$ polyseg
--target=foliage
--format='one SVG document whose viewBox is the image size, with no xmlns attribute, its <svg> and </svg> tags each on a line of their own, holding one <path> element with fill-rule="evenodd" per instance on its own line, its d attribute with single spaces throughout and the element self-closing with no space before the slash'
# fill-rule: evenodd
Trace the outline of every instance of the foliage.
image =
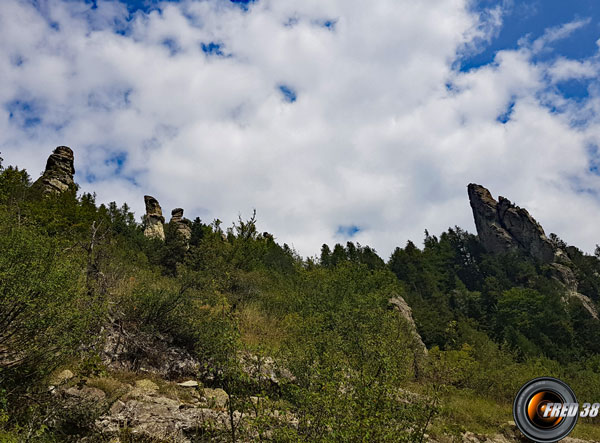
<svg viewBox="0 0 600 443">
<path fill-rule="evenodd" d="M 69 422 L 84 431 L 96 415 L 57 407 L 47 397 L 48 374 L 65 361 L 77 361 L 79 372 L 101 387 L 108 383 L 97 378 L 107 374 L 97 352 L 101 325 L 168 339 L 187 350 L 203 364 L 198 376 L 206 386 L 220 387 L 228 392 L 229 440 L 269 437 L 277 441 L 422 441 L 429 431 L 459 436 L 476 422 L 462 411 L 478 417 L 483 430 L 497 425 L 498 418 L 487 413 L 497 404 L 504 411 L 521 384 L 538 375 L 555 375 L 568 381 L 582 398 L 600 397 L 600 325 L 576 298 L 564 303 L 565 290 L 553 277 L 552 269 L 520 253 L 486 254 L 475 236 L 455 226 L 435 237 L 426 231 L 421 249 L 411 241 L 395 249 L 386 263 L 372 248 L 351 242 L 322 247 L 319 258 L 302 260 L 287 244 L 280 245 L 272 234 L 259 231 L 256 213 L 224 230 L 219 219 L 207 224 L 198 218 L 192 221 L 189 245 L 170 224 L 165 226 L 166 241 L 147 239 L 127 204 L 97 204 L 94 194 L 43 196 L 33 187 L 26 171 L 0 165 L 0 440 L 61 441 Z M 552 235 L 550 240 L 564 250 L 579 284 L 578 290 L 597 304 L 600 300 L 600 254 L 589 256 Z M 409 324 L 388 304 L 391 296 L 401 296 L 410 304 L 417 329 L 429 351 L 427 358 L 421 354 Z M 269 357 L 281 364 L 276 385 L 259 368 Z M 123 441 L 135 438 L 124 428 Z"/>
<path fill-rule="evenodd" d="M 83 285 L 80 259 L 64 251 L 65 245 L 55 239 L 45 236 L 28 227 L 14 227 L 2 222 L 0 229 L 0 314 L 0 383 L 6 383 L 8 379 L 27 379 L 42 377 L 64 358 L 77 352 L 78 345 L 87 342 L 86 338 L 94 325 L 93 321 L 101 307 L 96 301 L 86 296 Z"/>
</svg>

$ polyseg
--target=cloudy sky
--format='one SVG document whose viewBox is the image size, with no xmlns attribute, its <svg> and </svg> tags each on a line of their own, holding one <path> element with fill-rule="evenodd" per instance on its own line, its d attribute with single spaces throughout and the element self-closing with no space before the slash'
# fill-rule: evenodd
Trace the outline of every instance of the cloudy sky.
<svg viewBox="0 0 600 443">
<path fill-rule="evenodd" d="M 420 245 L 425 228 L 436 235 L 454 224 L 475 232 L 465 186 L 477 182 L 527 208 L 546 230 L 591 253 L 599 242 L 600 198 L 600 8 L 593 9 L 594 0 L 469 1 L 465 0 L 330 0 L 182 1 L 178 2 L 134 1 L 1 0 L 0 7 L 0 149 L 5 164 L 19 165 L 37 178 L 54 146 L 67 145 L 75 150 L 76 179 L 83 191 L 96 192 L 98 202 L 127 202 L 141 217 L 144 193 L 157 197 L 167 217 L 173 207 L 184 207 L 187 218 L 199 217 L 207 223 L 218 217 L 229 227 L 239 214 L 247 218 L 256 207 L 260 229 L 274 233 L 279 242 L 287 242 L 305 256 L 317 254 L 322 243 L 353 241 L 373 246 L 384 258 L 410 238 Z"/>
</svg>

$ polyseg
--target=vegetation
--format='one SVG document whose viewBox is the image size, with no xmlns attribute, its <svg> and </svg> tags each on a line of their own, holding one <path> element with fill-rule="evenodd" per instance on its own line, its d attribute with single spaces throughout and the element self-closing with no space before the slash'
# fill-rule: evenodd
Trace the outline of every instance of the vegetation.
<svg viewBox="0 0 600 443">
<path fill-rule="evenodd" d="M 167 224 L 165 242 L 147 239 L 127 206 L 96 204 L 94 195 L 69 192 L 56 196 L 41 196 L 25 171 L 0 165 L 0 441 L 77 441 L 80 437 L 96 438 L 93 423 L 116 399 L 129 374 L 110 373 L 100 360 L 104 327 L 110 325 L 138 334 L 167 336 L 203 363 L 198 379 L 207 386 L 223 388 L 229 395 L 229 442 L 249 434 L 264 440 L 298 442 L 335 441 L 423 441 L 426 435 L 459 435 L 464 431 L 491 432 L 510 419 L 510 402 L 521 384 L 537 375 L 555 375 L 569 382 L 580 398 L 600 400 L 600 323 L 590 317 L 576 298 L 563 303 L 564 289 L 554 280 L 550 269 L 520 254 L 487 255 L 475 236 L 455 227 L 436 237 L 426 232 L 422 249 L 410 241 L 385 261 L 371 248 L 352 243 L 322 247 L 320 257 L 303 259 L 285 244 L 280 246 L 270 234 L 259 234 L 255 214 L 224 231 L 218 219 L 209 224 L 195 218 L 189 248 Z M 67 366 L 78 369 L 83 383 L 106 391 L 108 399 L 83 413 L 68 415 L 48 389 L 51 373 Z M 565 245 L 582 290 L 597 305 L 600 298 L 600 259 Z M 412 308 L 417 328 L 430 353 L 422 357 L 408 322 L 388 305 L 393 295 L 403 296 Z M 275 387 L 268 379 L 253 377 L 242 356 L 249 356 L 256 366 L 273 357 L 287 373 Z M 583 430 L 585 436 L 599 436 L 590 420 Z M 134 441 L 124 429 L 121 441 Z M 275 419 L 274 410 L 290 420 Z M 236 412 L 247 418 L 245 428 Z"/>
</svg>

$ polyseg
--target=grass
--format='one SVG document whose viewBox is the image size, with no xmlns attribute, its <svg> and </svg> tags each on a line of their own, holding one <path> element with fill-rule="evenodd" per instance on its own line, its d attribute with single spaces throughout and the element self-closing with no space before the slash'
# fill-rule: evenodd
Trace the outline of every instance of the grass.
<svg viewBox="0 0 600 443">
<path fill-rule="evenodd" d="M 600 424 L 591 423 L 584 418 L 580 418 L 573 431 L 570 435 L 570 437 L 594 441 L 600 441 Z"/>
<path fill-rule="evenodd" d="M 513 420 L 511 403 L 500 403 L 488 398 L 476 395 L 475 393 L 463 390 L 456 390 L 442 397 L 442 405 L 440 413 L 434 421 L 429 431 L 429 435 L 444 436 L 451 439 L 467 431 L 477 434 L 481 434 L 489 436 L 500 433 L 507 426 L 508 422 Z M 591 441 L 600 441 L 600 423 L 593 423 L 590 419 L 580 418 L 570 437 Z"/>
<path fill-rule="evenodd" d="M 275 316 L 266 314 L 260 307 L 253 303 L 249 303 L 242 306 L 240 310 L 240 324 L 241 336 L 244 344 L 252 348 L 260 347 L 274 351 L 279 348 L 286 335 L 285 329 L 279 320 Z"/>
<path fill-rule="evenodd" d="M 464 391 L 455 391 L 445 394 L 442 398 L 440 412 L 432 427 L 431 433 L 444 435 L 451 434 L 460 433 L 468 431 L 478 434 L 482 434 L 489 435 L 498 433 L 512 418 L 512 405 L 499 403 L 490 399 L 479 396 L 471 392 L 462 390 Z"/>
<path fill-rule="evenodd" d="M 100 389 L 105 393 L 108 398 L 118 397 L 126 393 L 128 389 L 125 384 L 118 380 L 110 377 L 95 377 L 87 379 L 86 384 L 88 386 Z"/>
</svg>

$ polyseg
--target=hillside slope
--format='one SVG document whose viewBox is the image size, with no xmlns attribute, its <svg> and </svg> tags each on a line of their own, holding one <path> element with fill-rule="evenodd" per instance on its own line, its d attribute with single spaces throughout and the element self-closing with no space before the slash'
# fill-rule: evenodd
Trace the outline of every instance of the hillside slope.
<svg viewBox="0 0 600 443">
<path fill-rule="evenodd" d="M 73 151 L 59 146 L 50 157 L 43 175 L 33 184 L 26 171 L 0 166 L 0 441 L 288 441 L 292 442 L 342 441 L 514 441 L 519 435 L 510 422 L 512 397 L 524 382 L 536 376 L 554 375 L 568 382 L 582 400 L 600 399 L 600 324 L 596 315 L 600 294 L 600 260 L 546 233 L 527 211 L 502 198 L 497 202 L 483 186 L 468 185 L 478 236 L 455 227 L 435 237 L 426 231 L 422 248 L 410 241 L 385 260 L 371 248 L 357 244 L 323 246 L 319 258 L 302 258 L 270 233 L 260 233 L 255 215 L 224 230 L 219 221 L 185 220 L 182 208 L 175 208 L 168 223 L 156 198 L 145 196 L 147 213 L 139 224 L 127 206 L 96 204 L 94 195 L 76 193 Z M 577 425 L 574 437 L 600 440 L 600 429 L 592 418 Z"/>
</svg>

